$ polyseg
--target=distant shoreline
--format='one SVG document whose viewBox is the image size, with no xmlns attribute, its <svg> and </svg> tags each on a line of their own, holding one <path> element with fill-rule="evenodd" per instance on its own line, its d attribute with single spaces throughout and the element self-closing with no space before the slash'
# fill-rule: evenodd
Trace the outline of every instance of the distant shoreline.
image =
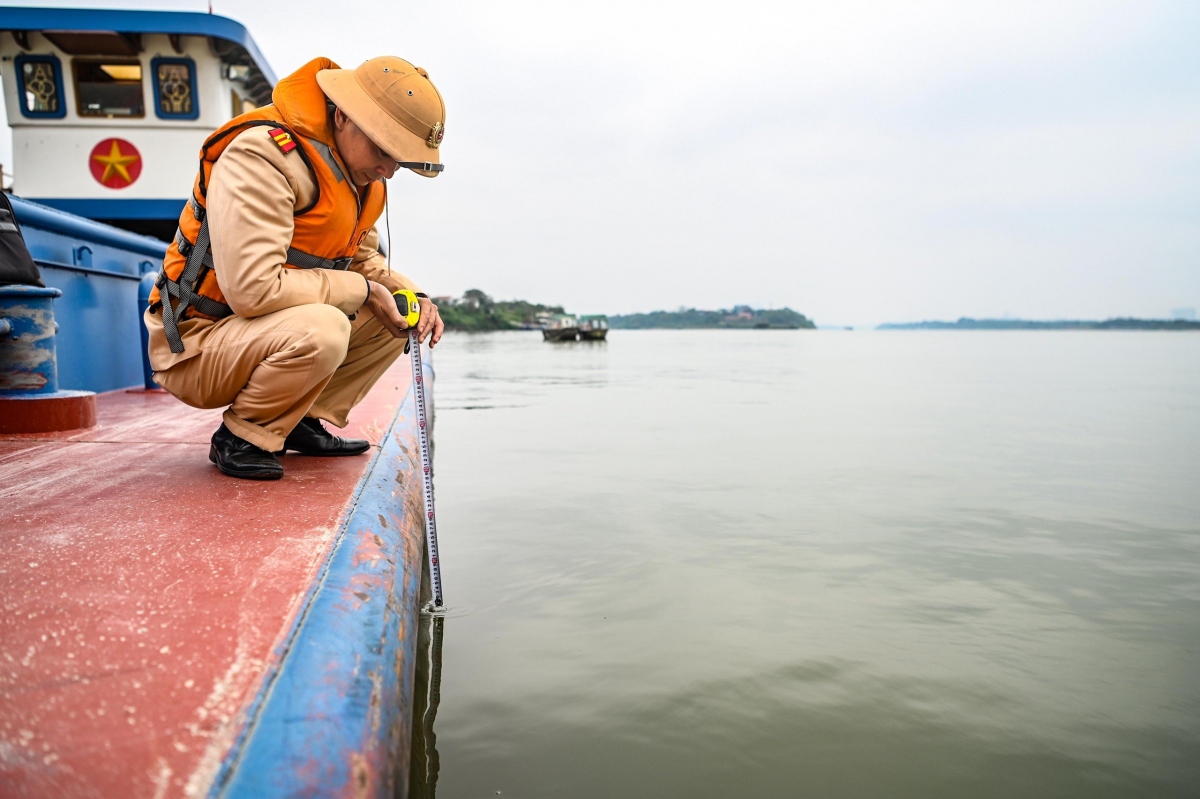
<svg viewBox="0 0 1200 799">
<path fill-rule="evenodd" d="M 877 326 L 876 330 L 1143 330 L 1200 331 L 1200 321 L 1176 319 L 1166 320 L 1127 318 L 1114 318 L 1102 321 L 1084 320 L 1033 321 L 1029 320 L 987 319 L 961 318 L 955 322 L 935 321 L 926 321 L 910 323 L 887 323 Z"/>
<path fill-rule="evenodd" d="M 710 310 L 700 310 L 688 308 L 673 312 L 663 311 L 609 316 L 611 329 L 815 329 L 816 325 L 804 315 L 789 308 L 775 309 L 755 309 L 748 306 L 736 306 L 732 309 Z"/>
</svg>

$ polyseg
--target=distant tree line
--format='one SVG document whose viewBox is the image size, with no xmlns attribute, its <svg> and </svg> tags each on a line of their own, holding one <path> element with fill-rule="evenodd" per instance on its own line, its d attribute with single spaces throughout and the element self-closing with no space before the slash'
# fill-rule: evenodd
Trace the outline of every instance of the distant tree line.
<svg viewBox="0 0 1200 799">
<path fill-rule="evenodd" d="M 908 330 L 921 329 L 944 330 L 1065 330 L 1078 329 L 1101 330 L 1200 330 L 1200 322 L 1180 319 L 1163 320 L 1128 318 L 1115 318 L 1102 321 L 1074 320 L 1040 321 L 1005 319 L 976 319 L 963 317 L 954 322 L 936 321 L 927 321 L 911 323 L 888 323 L 877 326 L 881 330 Z"/>
<path fill-rule="evenodd" d="M 805 316 L 788 308 L 767 310 L 735 305 L 732 309 L 712 310 L 683 309 L 673 312 L 663 311 L 610 317 L 610 327 L 629 329 L 657 328 L 680 329 L 721 328 L 752 329 L 813 329 L 816 325 Z M 565 314 L 563 307 L 538 304 L 521 300 L 497 301 L 479 289 L 470 289 L 459 298 L 435 297 L 441 315 L 448 329 L 467 331 L 492 331 L 540 327 L 542 317 Z"/>
<path fill-rule="evenodd" d="M 700 310 L 692 308 L 682 308 L 677 311 L 658 311 L 610 317 L 610 327 L 617 329 L 692 329 L 715 328 L 754 329 L 815 329 L 815 324 L 804 315 L 788 308 L 766 310 L 752 308 L 748 306 L 736 306 L 732 309 L 712 310 Z"/>
<path fill-rule="evenodd" d="M 549 306 L 526 302 L 522 300 L 504 301 L 495 301 L 480 289 L 467 290 L 459 299 L 440 297 L 436 299 L 440 314 L 448 329 L 470 331 L 512 330 L 539 326 L 538 315 L 564 314 L 562 306 Z"/>
</svg>

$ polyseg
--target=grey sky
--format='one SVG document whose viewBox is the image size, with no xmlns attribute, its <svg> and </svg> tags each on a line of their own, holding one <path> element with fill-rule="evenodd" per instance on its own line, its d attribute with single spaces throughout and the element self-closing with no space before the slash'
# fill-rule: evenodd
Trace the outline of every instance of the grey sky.
<svg viewBox="0 0 1200 799">
<path fill-rule="evenodd" d="M 1200 305 L 1200 5 L 1190 2 L 853 2 L 540 2 L 381 2 L 377 0 L 214 2 L 215 11 L 246 23 L 279 76 L 320 54 L 352 67 L 373 54 L 398 54 L 428 69 L 447 101 L 446 172 L 434 181 L 405 173 L 392 182 L 392 222 L 398 265 L 434 294 L 479 287 L 498 297 L 564 303 L 570 311 L 614 313 L 681 306 L 788 305 L 826 324 L 1010 314 L 1033 318 L 1166 315 L 1172 307 Z M 125 4 L 121 7 L 204 10 L 204 0 Z M 77 0 L 64 5 L 114 6 Z"/>
</svg>

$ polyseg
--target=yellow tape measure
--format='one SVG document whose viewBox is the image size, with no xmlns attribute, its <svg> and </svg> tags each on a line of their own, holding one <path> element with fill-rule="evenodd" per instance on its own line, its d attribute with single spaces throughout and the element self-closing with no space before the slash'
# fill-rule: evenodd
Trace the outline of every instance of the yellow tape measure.
<svg viewBox="0 0 1200 799">
<path fill-rule="evenodd" d="M 393 292 L 397 308 L 409 327 L 412 328 L 416 326 L 420 316 L 420 307 L 419 300 L 414 292 L 406 289 L 402 289 Z"/>
</svg>

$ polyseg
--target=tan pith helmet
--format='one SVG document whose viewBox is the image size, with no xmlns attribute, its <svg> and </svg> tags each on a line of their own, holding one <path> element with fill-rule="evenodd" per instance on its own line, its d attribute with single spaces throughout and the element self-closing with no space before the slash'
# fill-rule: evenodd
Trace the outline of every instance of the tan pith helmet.
<svg viewBox="0 0 1200 799">
<path fill-rule="evenodd" d="M 420 164 L 440 165 L 440 146 L 444 132 L 445 114 L 444 101 L 425 70 L 395 56 L 380 56 L 367 61 L 355 69 L 328 69 L 319 71 L 316 76 L 319 85 L 328 98 L 339 108 L 380 147 L 405 166 L 426 177 L 436 177 L 441 169 L 419 169 Z"/>
</svg>

